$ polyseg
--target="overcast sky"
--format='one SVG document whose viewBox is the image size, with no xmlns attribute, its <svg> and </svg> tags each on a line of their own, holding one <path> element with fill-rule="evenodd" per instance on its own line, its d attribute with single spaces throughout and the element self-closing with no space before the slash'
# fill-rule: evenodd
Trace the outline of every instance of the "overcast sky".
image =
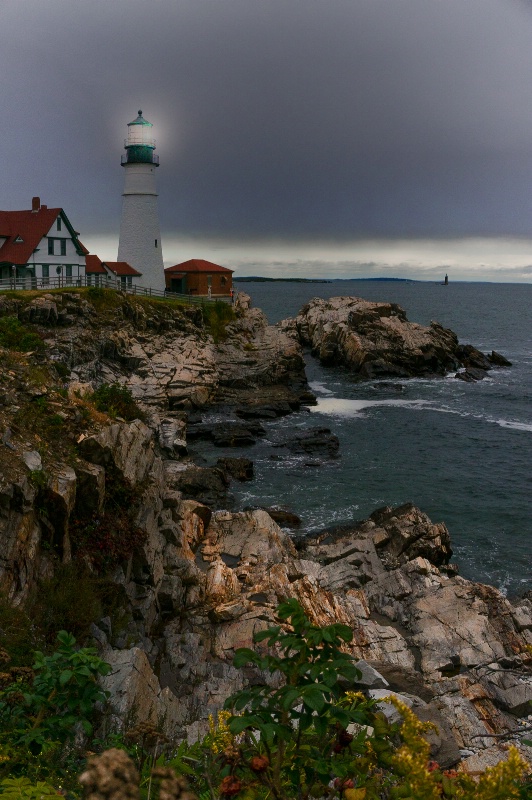
<svg viewBox="0 0 532 800">
<path fill-rule="evenodd" d="M 2 83 L 2 159 L 0 173 L 0 209 L 29 208 L 33 194 L 49 205 L 63 207 L 89 248 L 105 258 L 116 258 L 124 174 L 119 164 L 128 125 L 140 107 L 154 125 L 161 165 L 157 173 L 163 251 L 167 265 L 195 256 L 238 268 L 239 274 L 333 274 L 340 277 L 386 274 L 431 277 L 448 269 L 453 278 L 532 281 L 532 0 L 150 0 L 0 0 L 0 79 Z"/>
</svg>

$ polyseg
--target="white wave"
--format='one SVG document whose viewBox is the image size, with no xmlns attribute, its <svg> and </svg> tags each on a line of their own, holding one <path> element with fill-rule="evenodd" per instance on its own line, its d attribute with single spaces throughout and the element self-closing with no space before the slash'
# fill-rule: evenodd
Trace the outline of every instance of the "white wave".
<svg viewBox="0 0 532 800">
<path fill-rule="evenodd" d="M 375 407 L 402 407 L 406 409 L 423 410 L 455 415 L 465 418 L 470 418 L 507 428 L 521 431 L 532 432 L 532 423 L 501 419 L 497 419 L 480 414 L 476 414 L 443 406 L 435 405 L 433 401 L 423 400 L 390 399 L 382 400 L 358 400 L 343 398 L 318 398 L 317 406 L 311 407 L 311 412 L 340 417 L 354 417 L 360 415 L 365 410 Z"/>
<path fill-rule="evenodd" d="M 366 409 L 381 406 L 381 407 L 398 406 L 407 408 L 430 407 L 430 402 L 423 400 L 399 400 L 395 399 L 377 400 L 358 400 L 343 398 L 327 397 L 318 399 L 317 405 L 311 407 L 311 412 L 316 413 L 316 412 L 334 416 L 354 416 Z"/>
<path fill-rule="evenodd" d="M 501 419 L 496 419 L 486 418 L 486 421 L 497 424 L 502 427 L 518 430 L 532 432 L 532 423 L 523 423 Z"/>
<path fill-rule="evenodd" d="M 317 381 L 309 383 L 311 390 L 316 393 L 322 395 L 332 395 L 335 393 L 330 389 L 322 382 Z"/>
</svg>

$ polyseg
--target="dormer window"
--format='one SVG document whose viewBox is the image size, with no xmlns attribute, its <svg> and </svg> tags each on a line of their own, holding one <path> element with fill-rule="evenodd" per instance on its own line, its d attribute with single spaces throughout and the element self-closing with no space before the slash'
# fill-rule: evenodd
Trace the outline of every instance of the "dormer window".
<svg viewBox="0 0 532 800">
<path fill-rule="evenodd" d="M 62 222 L 61 217 L 58 217 L 56 223 L 56 227 L 57 231 L 61 231 L 62 227 Z"/>
</svg>

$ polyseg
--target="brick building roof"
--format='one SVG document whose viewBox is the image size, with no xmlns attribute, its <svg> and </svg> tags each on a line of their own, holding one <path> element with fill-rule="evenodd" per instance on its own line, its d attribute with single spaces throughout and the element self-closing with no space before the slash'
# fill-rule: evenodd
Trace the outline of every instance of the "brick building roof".
<svg viewBox="0 0 532 800">
<path fill-rule="evenodd" d="M 164 272 L 170 274 L 179 273 L 232 273 L 234 271 L 202 259 L 191 259 L 182 263 L 166 268 Z"/>
</svg>

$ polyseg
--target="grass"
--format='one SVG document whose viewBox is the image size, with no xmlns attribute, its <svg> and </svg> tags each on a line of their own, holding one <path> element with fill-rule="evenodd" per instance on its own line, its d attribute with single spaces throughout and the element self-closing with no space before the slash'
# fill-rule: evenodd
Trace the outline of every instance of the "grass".
<svg viewBox="0 0 532 800">
<path fill-rule="evenodd" d="M 44 348 L 44 344 L 41 338 L 25 326 L 14 316 L 7 316 L 0 319 L 0 346 L 4 347 L 7 349 L 22 352 L 27 352 L 42 351 Z"/>
<path fill-rule="evenodd" d="M 222 301 L 215 301 L 214 303 L 202 306 L 203 317 L 205 326 L 214 339 L 215 343 L 219 343 L 227 338 L 227 327 L 231 322 L 235 320 L 235 313 L 232 306 Z"/>
</svg>

